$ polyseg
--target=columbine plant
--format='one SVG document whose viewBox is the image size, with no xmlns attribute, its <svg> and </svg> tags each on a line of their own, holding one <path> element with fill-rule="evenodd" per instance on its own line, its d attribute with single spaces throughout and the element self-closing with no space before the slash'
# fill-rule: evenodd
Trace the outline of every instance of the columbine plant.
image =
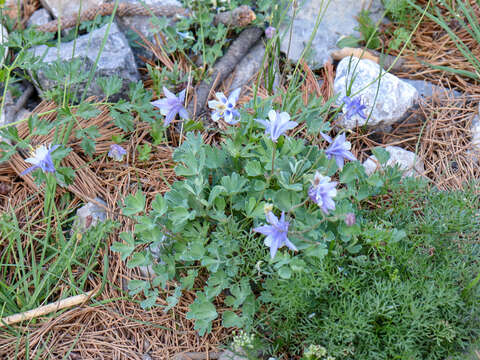
<svg viewBox="0 0 480 360">
<path fill-rule="evenodd" d="M 32 157 L 25 159 L 26 163 L 34 164 L 32 166 L 21 173 L 21 175 L 25 175 L 34 170 L 39 168 L 45 173 L 54 173 L 56 170 L 51 157 L 51 153 L 61 145 L 52 145 L 54 146 L 49 145 L 45 146 L 46 145 L 40 145 L 34 152 Z"/>
<path fill-rule="evenodd" d="M 325 152 L 328 158 L 334 157 L 337 165 L 341 169 L 343 169 L 345 159 L 352 161 L 356 160 L 355 156 L 350 152 L 351 147 L 351 143 L 346 140 L 345 132 L 335 138 L 335 141 L 329 136 L 327 134 L 321 133 L 321 135 L 327 142 L 331 144 Z"/>
<path fill-rule="evenodd" d="M 178 95 L 178 97 L 167 89 L 166 87 L 163 87 L 164 95 L 165 93 L 166 98 L 161 99 L 151 102 L 152 105 L 156 107 L 160 110 L 161 114 L 165 116 L 164 125 L 167 126 L 174 120 L 178 114 L 182 119 L 187 120 L 189 119 L 189 115 L 187 111 L 184 106 L 185 97 L 186 89 L 182 90 Z"/>
<path fill-rule="evenodd" d="M 262 299 L 257 296 L 267 282 L 293 278 L 309 264 L 325 257 L 335 242 L 335 237 L 347 228 L 345 221 L 347 212 L 352 212 L 349 195 L 358 193 L 357 186 L 373 186 L 360 177 L 362 167 L 354 163 L 347 164 L 339 177 L 344 185 L 337 191 L 338 183 L 321 174 L 333 175 L 339 169 L 326 157 L 333 156 L 351 160 L 343 136 L 332 142 L 329 154 L 304 140 L 290 137 L 280 143 L 279 138 L 298 126 L 288 113 L 269 110 L 267 120 L 255 120 L 265 127 L 265 133 L 271 141 L 258 141 L 258 137 L 250 135 L 257 129 L 252 115 L 245 113 L 244 125 L 227 133 L 232 135 L 218 146 L 206 145 L 200 135 L 187 133 L 186 138 L 173 154 L 176 175 L 182 179 L 173 183 L 169 191 L 152 201 L 150 211 L 145 211 L 146 197 L 140 192 L 125 198 L 124 215 L 133 217 L 137 224 L 134 234 L 123 233 L 121 239 L 129 245 L 115 243 L 113 249 L 122 253 L 124 259 L 130 258 L 127 267 L 152 266 L 158 277 L 156 283 L 138 280 L 128 285 L 132 295 L 143 292 L 145 299 L 141 306 L 150 307 L 156 303 L 159 292 L 155 286 L 175 283 L 176 287 L 168 298 L 167 310 L 175 306 L 184 290 L 191 290 L 198 282 L 207 280 L 191 306 L 187 318 L 195 320 L 195 327 L 201 335 L 210 330 L 212 321 L 219 317 L 213 300 L 226 289 L 230 289 L 225 301 L 233 309 L 222 313 L 223 325 L 248 329 L 253 323 L 256 309 L 262 306 Z M 215 110 L 214 118 L 232 122 L 235 116 L 232 110 L 238 96 L 232 92 L 230 100 L 219 96 L 220 100 L 210 104 Z M 144 245 L 163 243 L 160 255 L 152 256 Z M 351 237 L 359 227 L 351 226 L 348 231 Z M 293 251 L 277 251 L 284 246 Z M 250 280 L 253 273 L 258 275 L 257 280 Z M 269 253 L 265 254 L 264 245 L 269 246 Z M 163 241 L 166 235 L 170 241 Z"/>
<path fill-rule="evenodd" d="M 216 93 L 217 100 L 213 100 L 208 102 L 209 109 L 214 109 L 211 115 L 213 121 L 217 122 L 222 118 L 228 125 L 233 125 L 239 122 L 240 117 L 240 113 L 235 108 L 237 102 L 241 91 L 241 87 L 232 92 L 228 98 L 221 92 Z"/>
</svg>

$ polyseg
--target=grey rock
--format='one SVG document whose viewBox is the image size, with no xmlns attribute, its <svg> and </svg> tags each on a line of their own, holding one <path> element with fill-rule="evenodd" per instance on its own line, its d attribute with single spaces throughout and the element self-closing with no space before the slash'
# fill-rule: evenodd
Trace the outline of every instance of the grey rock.
<svg viewBox="0 0 480 360">
<path fill-rule="evenodd" d="M 73 91 L 77 90 L 81 95 L 84 90 L 88 80 L 88 75 L 94 65 L 106 32 L 108 24 L 99 29 L 95 30 L 88 34 L 78 37 L 76 41 L 61 44 L 59 49 L 42 45 L 35 47 L 31 50 L 35 56 L 44 57 L 42 61 L 46 64 L 35 73 L 38 81 L 35 85 L 40 93 L 44 90 L 49 90 L 56 86 L 63 86 L 64 82 L 63 79 L 51 78 L 47 77 L 47 65 L 56 63 L 58 59 L 62 63 L 78 59 L 81 63 L 80 70 L 73 76 L 84 77 L 80 83 L 69 87 Z M 140 78 L 134 59 L 133 54 L 127 40 L 115 23 L 112 23 L 103 52 L 102 52 L 95 70 L 94 78 L 86 92 L 88 96 L 95 96 L 102 97 L 104 95 L 100 87 L 95 80 L 101 77 L 110 77 L 116 75 L 123 81 L 123 85 L 122 90 L 119 95 L 111 98 L 115 100 L 128 90 L 128 86 L 130 82 L 137 82 Z M 75 46 L 75 52 L 72 58 L 73 46 Z"/>
<path fill-rule="evenodd" d="M 419 97 L 417 90 L 411 85 L 391 74 L 384 71 L 379 65 L 372 61 L 353 57 L 346 57 L 340 61 L 338 65 L 334 85 L 334 91 L 337 96 L 337 104 L 340 105 L 347 89 L 353 80 L 351 88 L 351 93 L 361 97 L 362 101 L 367 107 L 365 114 L 372 112 L 371 116 L 368 120 L 368 126 L 377 130 L 383 130 L 403 118 Z M 344 128 L 351 129 L 365 124 L 366 120 L 357 115 L 354 115 L 348 119 L 344 116 L 339 119 L 338 125 Z M 379 80 L 380 70 L 381 72 L 381 77 Z"/>
<path fill-rule="evenodd" d="M 405 82 L 411 85 L 418 91 L 419 95 L 423 98 L 429 98 L 437 94 L 440 98 L 448 98 L 452 97 L 457 98 L 462 96 L 462 93 L 452 89 L 447 89 L 424 80 L 402 79 Z"/>
<path fill-rule="evenodd" d="M 265 47 L 263 41 L 259 41 L 254 47 L 252 47 L 245 57 L 237 65 L 235 69 L 234 77 L 231 85 L 229 90 L 233 90 L 246 85 L 251 81 L 253 76 L 257 74 L 261 67 L 265 53 Z"/>
<path fill-rule="evenodd" d="M 404 172 L 404 176 L 419 176 L 423 174 L 425 170 L 423 161 L 412 152 L 406 150 L 399 147 L 393 146 L 388 146 L 384 149 L 391 155 L 385 166 L 393 166 L 398 165 L 403 172 Z M 380 167 L 379 163 L 374 155 L 371 155 L 363 164 L 363 165 L 368 176 Z"/>
<path fill-rule="evenodd" d="M 369 1 L 361 0 L 337 0 L 331 1 L 309 0 L 300 1 L 292 26 L 292 35 L 290 43 L 290 31 L 288 28 L 294 13 L 292 7 L 288 11 L 288 15 L 280 28 L 280 33 L 282 37 L 281 44 L 281 51 L 288 54 L 289 61 L 297 62 L 308 43 L 315 26 L 316 21 L 319 13 L 324 13 L 323 17 L 311 45 L 313 52 L 312 57 L 305 59 L 312 69 L 317 69 L 321 67 L 328 61 L 332 61 L 330 54 L 333 51 L 338 50 L 337 43 L 341 37 L 351 35 L 356 36 L 360 35 L 353 29 L 359 25 L 355 17 L 368 5 Z M 373 0 L 370 10 L 372 20 L 376 22 L 383 16 L 383 7 L 380 0 Z"/>
<path fill-rule="evenodd" d="M 89 202 L 77 210 L 76 217 L 72 228 L 71 235 L 78 233 L 82 234 L 92 227 L 97 225 L 97 224 L 106 220 L 106 209 L 105 211 L 106 204 L 103 200 L 97 197 L 94 202 Z M 97 203 L 105 205 L 105 207 L 98 205 Z"/>
<path fill-rule="evenodd" d="M 24 108 L 21 108 L 17 113 L 14 120 L 16 122 L 18 122 L 27 118 L 32 114 L 32 112 Z"/>
<path fill-rule="evenodd" d="M 135 16 L 129 16 L 117 17 L 116 21 L 120 29 L 127 37 L 131 46 L 137 62 L 139 66 L 144 66 L 144 62 L 140 59 L 143 57 L 148 59 L 153 57 L 153 53 L 149 50 L 142 46 L 143 42 L 139 36 L 133 29 L 137 30 L 139 32 L 150 41 L 154 41 L 153 36 L 154 38 L 155 31 L 151 21 L 151 16 L 145 16 L 137 15 Z M 182 5 L 179 1 L 175 0 L 119 0 L 120 3 L 139 3 L 145 5 L 146 7 L 151 6 L 177 6 L 181 7 Z"/>
<path fill-rule="evenodd" d="M 147 251 L 149 251 L 155 263 L 162 265 L 166 264 L 165 263 L 160 257 L 162 253 L 164 247 L 164 243 L 162 243 L 168 239 L 164 235 L 162 239 L 159 243 L 153 243 L 151 244 L 147 247 Z M 143 277 L 148 278 L 152 278 L 156 277 L 156 275 L 151 264 L 147 266 L 139 266 L 140 273 L 141 273 Z"/>
<path fill-rule="evenodd" d="M 225 351 L 221 353 L 218 359 L 219 360 L 248 360 L 248 357 L 245 356 L 240 354 L 236 354 L 229 350 L 225 350 Z"/>
<path fill-rule="evenodd" d="M 40 26 L 45 24 L 51 21 L 52 17 L 51 19 L 50 13 L 47 10 L 42 8 L 34 12 L 31 16 L 27 22 L 27 26 L 29 27 L 34 26 Z"/>
<path fill-rule="evenodd" d="M 46 0 L 40 0 L 44 8 L 45 8 L 56 18 L 61 17 L 74 16 L 78 14 L 80 7 L 82 12 L 89 9 L 93 8 L 106 2 L 102 0 Z"/>
</svg>

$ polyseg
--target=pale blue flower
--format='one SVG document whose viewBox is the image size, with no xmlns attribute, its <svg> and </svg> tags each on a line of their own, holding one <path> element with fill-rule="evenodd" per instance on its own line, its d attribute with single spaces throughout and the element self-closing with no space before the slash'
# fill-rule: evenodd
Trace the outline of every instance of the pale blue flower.
<svg viewBox="0 0 480 360">
<path fill-rule="evenodd" d="M 338 182 L 330 182 L 331 178 L 330 177 L 321 175 L 318 171 L 314 177 L 313 184 L 308 191 L 308 194 L 311 200 L 317 204 L 322 210 L 327 215 L 331 210 L 335 210 L 335 203 L 333 199 L 337 194 L 336 186 Z"/>
<path fill-rule="evenodd" d="M 213 109 L 212 116 L 212 120 L 216 122 L 223 118 L 224 121 L 228 124 L 233 125 L 239 122 L 240 114 L 235 108 L 237 102 L 242 88 L 238 88 L 233 91 L 227 99 L 225 95 L 221 92 L 216 93 L 217 100 L 213 100 L 208 102 L 209 109 Z"/>
<path fill-rule="evenodd" d="M 176 32 L 181 38 L 186 39 L 194 40 L 194 37 L 189 34 L 191 33 L 187 32 L 182 32 L 176 31 Z"/>
<path fill-rule="evenodd" d="M 271 26 L 269 26 L 265 31 L 265 35 L 267 39 L 271 39 L 275 34 L 276 32 L 276 28 Z"/>
<path fill-rule="evenodd" d="M 325 152 L 329 159 L 334 155 L 337 166 L 341 169 L 343 168 L 345 159 L 353 161 L 357 159 L 355 157 L 350 151 L 351 147 L 351 143 L 346 140 L 345 132 L 335 138 L 335 141 L 329 136 L 323 133 L 320 133 L 321 135 L 327 142 L 331 144 Z"/>
<path fill-rule="evenodd" d="M 269 120 L 254 119 L 259 123 L 266 127 L 265 133 L 268 134 L 273 142 L 277 142 L 278 138 L 285 133 L 285 132 L 294 128 L 298 125 L 298 123 L 290 120 L 290 115 L 285 112 L 279 113 L 271 109 L 268 114 Z"/>
<path fill-rule="evenodd" d="M 110 151 L 108 152 L 108 156 L 112 158 L 113 158 L 114 161 L 122 161 L 123 159 L 123 157 L 127 152 L 124 148 L 117 144 L 112 144 L 110 147 Z"/>
<path fill-rule="evenodd" d="M 295 245 L 289 241 L 287 237 L 289 225 L 289 221 L 285 221 L 285 215 L 283 211 L 279 220 L 270 210 L 266 215 L 266 220 L 271 225 L 265 225 L 258 227 L 254 228 L 253 231 L 258 232 L 266 236 L 265 240 L 265 244 L 270 247 L 270 254 L 272 259 L 275 257 L 277 250 L 285 245 L 290 249 L 294 251 L 298 251 Z"/>
<path fill-rule="evenodd" d="M 165 93 L 166 98 L 161 99 L 151 102 L 151 104 L 159 109 L 162 115 L 166 116 L 164 121 L 164 125 L 168 126 L 175 118 L 178 113 L 182 119 L 189 120 L 189 115 L 187 111 L 184 106 L 185 96 L 186 91 L 185 89 L 179 93 L 178 97 L 176 96 L 165 87 L 163 87 L 164 95 Z"/>
<path fill-rule="evenodd" d="M 357 115 L 361 117 L 362 119 L 366 119 L 367 117 L 364 111 L 366 107 L 361 101 L 360 97 L 353 98 L 353 99 L 347 96 L 346 96 L 341 100 L 344 102 L 345 106 L 343 110 L 347 118 L 351 118 L 352 116 Z"/>
<path fill-rule="evenodd" d="M 45 173 L 53 173 L 56 171 L 51 157 L 51 153 L 61 145 L 56 145 L 50 146 L 40 145 L 34 152 L 32 157 L 25 159 L 25 163 L 26 162 L 34 165 L 32 166 L 21 173 L 22 176 L 27 174 L 35 169 L 39 168 Z"/>
</svg>

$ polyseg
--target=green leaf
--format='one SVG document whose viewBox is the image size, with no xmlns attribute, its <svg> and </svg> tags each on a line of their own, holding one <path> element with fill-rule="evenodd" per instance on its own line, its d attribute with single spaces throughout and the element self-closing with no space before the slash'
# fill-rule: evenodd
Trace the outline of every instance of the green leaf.
<svg viewBox="0 0 480 360">
<path fill-rule="evenodd" d="M 222 316 L 222 325 L 225 327 L 236 327 L 240 328 L 243 327 L 244 322 L 242 318 L 240 317 L 235 313 L 231 311 L 225 311 Z"/>
<path fill-rule="evenodd" d="M 245 166 L 245 168 L 244 168 L 248 176 L 253 177 L 259 176 L 263 174 L 262 168 L 261 164 L 257 161 L 248 161 Z"/>
<path fill-rule="evenodd" d="M 222 177 L 221 182 L 221 183 L 225 189 L 225 190 L 228 195 L 232 195 L 237 194 L 243 191 L 243 188 L 247 182 L 247 179 L 234 172 L 230 176 L 226 176 Z"/>
<path fill-rule="evenodd" d="M 353 47 L 355 48 L 358 47 L 361 41 L 361 40 L 352 36 L 346 36 L 339 40 L 336 45 L 337 45 L 338 48 Z"/>
<path fill-rule="evenodd" d="M 112 244 L 111 249 L 113 251 L 120 252 L 121 254 L 122 261 L 125 261 L 131 254 L 134 250 L 135 248 L 135 244 L 134 239 L 132 234 L 124 232 L 122 232 L 119 236 L 121 239 L 125 241 L 125 243 L 116 242 Z"/>
<path fill-rule="evenodd" d="M 134 130 L 134 126 L 133 117 L 130 113 L 125 113 L 117 111 L 113 106 L 110 110 L 110 115 L 113 119 L 114 120 L 114 124 L 126 132 L 129 132 Z"/>
<path fill-rule="evenodd" d="M 195 301 L 190 307 L 190 311 L 186 314 L 186 318 L 190 320 L 195 320 L 195 328 L 199 333 L 200 336 L 203 336 L 206 332 L 211 330 L 211 322 L 218 317 L 215 306 L 213 304 L 210 300 L 206 298 L 205 294 L 197 292 Z"/>
<path fill-rule="evenodd" d="M 215 185 L 210 192 L 208 200 L 209 205 L 212 205 L 216 198 L 224 192 L 226 191 L 224 187 L 220 185 Z"/>
<path fill-rule="evenodd" d="M 149 284 L 147 281 L 141 280 L 130 280 L 128 284 L 128 288 L 130 295 L 135 295 L 149 288 Z"/>
<path fill-rule="evenodd" d="M 390 153 L 386 150 L 383 148 L 379 147 L 375 147 L 372 151 L 373 154 L 380 163 L 380 164 L 385 165 L 390 158 Z"/>
<path fill-rule="evenodd" d="M 190 211 L 184 207 L 176 207 L 172 209 L 173 210 L 169 213 L 169 217 L 175 225 L 179 225 L 183 224 L 189 220 L 193 220 L 196 216 L 196 212 L 194 211 Z"/>
<path fill-rule="evenodd" d="M 145 195 L 140 191 L 136 191 L 138 192 L 134 195 L 128 195 L 125 200 L 125 206 L 122 211 L 122 213 L 126 216 L 131 216 L 141 212 L 144 211 L 146 199 Z"/>
<path fill-rule="evenodd" d="M 133 254 L 127 264 L 128 269 L 129 268 L 133 268 L 135 267 L 142 266 L 151 265 L 150 262 L 145 255 L 144 252 L 141 252 Z"/>
<path fill-rule="evenodd" d="M 114 76 L 105 77 L 101 77 L 96 81 L 98 85 L 99 85 L 106 97 L 109 97 L 117 93 L 121 90 L 122 84 L 122 79 L 121 79 L 116 75 L 112 75 Z"/>
<path fill-rule="evenodd" d="M 138 147 L 139 156 L 139 160 L 142 161 L 148 161 L 150 158 L 150 156 L 152 149 L 151 145 L 148 143 Z"/>
<path fill-rule="evenodd" d="M 155 216 L 160 217 L 164 215 L 168 209 L 167 201 L 165 199 L 161 194 L 157 194 L 154 200 L 152 201 L 151 206 L 155 213 Z"/>
<path fill-rule="evenodd" d="M 290 279 L 292 274 L 292 272 L 289 266 L 285 265 L 287 266 L 283 266 L 278 269 L 278 273 L 280 277 L 280 278 L 285 279 Z"/>
<path fill-rule="evenodd" d="M 79 105 L 75 114 L 75 115 L 82 118 L 86 120 L 93 118 L 99 115 L 100 111 L 91 104 L 86 102 L 84 102 Z"/>
</svg>

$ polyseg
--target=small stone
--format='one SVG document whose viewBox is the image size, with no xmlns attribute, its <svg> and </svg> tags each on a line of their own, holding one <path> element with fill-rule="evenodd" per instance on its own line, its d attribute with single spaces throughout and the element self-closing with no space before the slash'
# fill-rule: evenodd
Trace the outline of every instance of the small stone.
<svg viewBox="0 0 480 360">
<path fill-rule="evenodd" d="M 412 152 L 406 150 L 396 146 L 388 146 L 384 149 L 391 155 L 385 166 L 393 166 L 398 165 L 403 172 L 404 172 L 404 176 L 419 176 L 423 174 L 425 170 L 423 161 Z M 363 164 L 363 165 L 368 176 L 377 170 L 380 165 L 375 156 L 371 155 Z"/>
<path fill-rule="evenodd" d="M 120 29 L 127 37 L 131 46 L 137 62 L 140 66 L 144 66 L 144 63 L 140 57 L 149 58 L 153 58 L 153 52 L 141 45 L 143 42 L 139 36 L 133 29 L 138 31 L 151 42 L 155 43 L 154 38 L 155 31 L 151 21 L 151 16 L 136 15 L 134 16 L 127 16 L 117 17 L 116 21 Z M 176 0 L 119 0 L 120 3 L 128 3 L 141 4 L 147 7 L 158 6 L 175 6 L 182 7 L 182 4 Z"/>
<path fill-rule="evenodd" d="M 472 122 L 470 130 L 471 130 L 472 139 L 471 144 L 472 142 L 472 148 L 471 150 L 473 154 L 476 161 L 476 162 L 480 162 L 480 118 L 478 114 L 473 118 Z M 480 107 L 479 105 L 479 109 L 480 111 Z"/>
<path fill-rule="evenodd" d="M 104 38 L 108 25 L 108 23 L 99 29 L 95 30 L 90 33 L 79 37 L 74 41 L 61 44 L 59 49 L 56 47 L 49 47 L 42 45 L 35 47 L 31 50 L 35 56 L 41 57 L 45 54 L 43 61 L 46 64 L 35 73 L 38 80 L 35 84 L 39 92 L 50 90 L 55 87 L 64 85 L 63 79 L 54 79 L 47 77 L 47 64 L 52 64 L 58 61 L 63 62 L 67 62 L 78 58 L 81 62 L 81 67 L 77 74 L 71 74 L 74 76 L 84 76 L 85 78 L 78 84 L 71 84 L 70 89 L 73 94 L 76 90 L 81 97 L 88 80 L 88 75 L 95 64 L 97 56 Z M 140 78 L 133 56 L 133 54 L 126 38 L 120 31 L 116 24 L 112 23 L 110 29 L 105 45 L 95 69 L 94 78 L 86 92 L 86 97 L 91 96 L 104 97 L 103 92 L 95 80 L 101 77 L 107 77 L 118 76 L 123 82 L 122 89 L 118 95 L 112 96 L 111 100 L 116 100 L 128 91 L 129 82 L 137 82 Z M 75 52 L 72 51 L 75 45 Z"/>
<path fill-rule="evenodd" d="M 250 50 L 244 58 L 240 62 L 236 67 L 233 80 L 229 90 L 233 90 L 247 85 L 258 72 L 262 65 L 263 59 L 265 55 L 265 47 L 262 40 L 253 47 Z"/>
<path fill-rule="evenodd" d="M 418 91 L 419 95 L 423 98 L 429 98 L 437 94 L 440 98 L 444 99 L 453 97 L 454 98 L 462 97 L 462 93 L 452 89 L 449 89 L 438 86 L 430 82 L 423 80 L 405 79 L 401 79 L 405 82 L 411 85 Z"/>
<path fill-rule="evenodd" d="M 364 114 L 368 115 L 374 106 L 371 116 L 368 120 L 368 126 L 376 130 L 383 130 L 403 118 L 412 107 L 419 97 L 417 90 L 411 85 L 391 74 L 386 72 L 377 64 L 370 60 L 360 59 L 353 57 L 346 57 L 340 61 L 338 65 L 334 85 L 334 91 L 337 96 L 337 105 L 342 105 L 342 100 L 346 95 L 346 90 L 352 82 L 351 93 L 361 97 L 363 103 L 367 106 Z M 338 120 L 338 125 L 347 129 L 351 129 L 365 124 L 366 120 L 357 115 L 355 115 L 350 118 L 343 116 Z M 381 72 L 381 77 L 378 81 L 378 79 Z"/>
<path fill-rule="evenodd" d="M 46 24 L 51 21 L 52 17 L 51 19 L 50 13 L 47 10 L 42 8 L 34 12 L 31 16 L 27 22 L 27 26 L 29 27 L 34 26 L 40 26 Z"/>
<path fill-rule="evenodd" d="M 225 350 L 225 351 L 221 353 L 218 359 L 219 360 L 248 360 L 248 357 L 240 354 L 236 354 L 229 350 Z"/>
<path fill-rule="evenodd" d="M 98 203 L 103 204 L 106 208 L 106 203 L 101 199 L 97 197 L 94 202 L 89 202 L 77 210 L 76 217 L 74 224 L 72 228 L 71 235 L 75 233 L 83 234 L 87 231 L 92 227 L 96 226 L 97 224 L 106 220 L 106 212 L 105 208 L 97 204 Z"/>
<path fill-rule="evenodd" d="M 40 0 L 44 8 L 48 10 L 56 18 L 61 17 L 65 17 L 74 16 L 78 15 L 80 8 L 82 12 L 86 10 L 94 8 L 106 2 L 102 0 L 67 0 Z"/>
<path fill-rule="evenodd" d="M 331 53 L 339 49 L 336 45 L 339 40 L 343 37 L 352 35 L 358 37 L 359 33 L 354 29 L 359 26 L 356 18 L 363 9 L 367 2 L 356 0 L 337 0 L 331 1 L 310 0 L 296 1 L 299 7 L 296 11 L 292 26 L 292 34 L 290 42 L 290 31 L 289 26 L 294 13 L 292 6 L 288 11 L 288 15 L 280 28 L 281 44 L 281 51 L 287 54 L 289 59 L 293 62 L 297 62 L 300 58 L 309 41 L 319 15 L 322 16 L 319 26 L 311 45 L 312 56 L 306 58 L 307 62 L 312 69 L 318 69 L 325 65 L 326 61 L 332 61 Z M 376 22 L 381 19 L 384 11 L 381 0 L 372 0 L 369 8 L 372 20 Z"/>
<path fill-rule="evenodd" d="M 142 356 L 142 360 L 152 360 L 152 357 L 148 354 L 143 354 Z"/>
<path fill-rule="evenodd" d="M 17 122 L 21 121 L 28 118 L 32 113 L 32 112 L 24 108 L 21 108 L 17 113 L 14 121 Z"/>
<path fill-rule="evenodd" d="M 7 42 L 8 42 L 8 32 L 6 28 L 2 25 L 0 23 L 0 45 L 2 45 Z M 3 55 L 1 56 L 0 61 L 0 67 L 2 67 L 8 53 L 8 47 L 6 46 L 2 46 Z"/>
</svg>

